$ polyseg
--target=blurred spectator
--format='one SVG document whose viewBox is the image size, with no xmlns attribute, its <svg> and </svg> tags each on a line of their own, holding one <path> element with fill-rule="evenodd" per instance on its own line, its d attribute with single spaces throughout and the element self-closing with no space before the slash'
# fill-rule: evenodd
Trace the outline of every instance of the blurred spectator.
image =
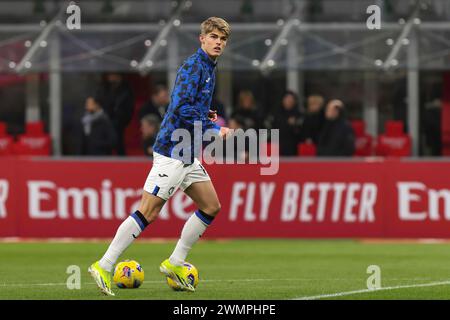
<svg viewBox="0 0 450 320">
<path fill-rule="evenodd" d="M 224 104 L 219 100 L 217 98 L 214 94 L 212 100 L 210 109 L 213 110 L 217 111 L 217 119 L 216 124 L 222 127 L 222 126 L 226 126 L 227 120 L 228 118 L 226 113 Z"/>
<path fill-rule="evenodd" d="M 152 114 L 156 115 L 160 122 L 162 122 L 165 113 L 170 101 L 169 97 L 169 93 L 167 87 L 163 85 L 157 85 L 152 95 L 150 100 L 145 103 L 141 108 L 139 112 L 139 118 L 142 119 L 147 115 Z"/>
<path fill-rule="evenodd" d="M 238 104 L 236 109 L 231 116 L 231 118 L 239 118 L 243 125 L 243 129 L 246 130 L 250 128 L 257 129 L 261 128 L 262 120 L 261 111 L 257 108 L 255 100 L 253 93 L 249 90 L 243 90 L 239 93 L 238 100 Z"/>
<path fill-rule="evenodd" d="M 274 118 L 272 128 L 279 129 L 280 151 L 280 156 L 294 156 L 297 152 L 297 146 L 300 136 L 300 127 L 302 124 L 303 119 L 298 107 L 298 97 L 293 91 L 287 91 L 283 96 L 281 106 L 276 112 Z"/>
<path fill-rule="evenodd" d="M 324 98 L 319 95 L 312 95 L 307 98 L 307 103 L 306 112 L 304 116 L 304 119 L 301 130 L 301 142 L 311 142 L 317 145 L 321 129 L 325 120 L 323 107 L 324 103 Z"/>
<path fill-rule="evenodd" d="M 160 124 L 161 122 L 157 115 L 153 114 L 148 114 L 141 119 L 142 144 L 145 155 L 153 156 L 153 145 L 156 139 L 157 134 L 159 130 Z"/>
<path fill-rule="evenodd" d="M 243 119 L 239 116 L 234 118 L 230 118 L 228 125 L 229 129 L 238 130 L 240 131 L 234 133 L 234 135 L 227 139 L 223 145 L 224 147 L 223 153 L 225 159 L 231 159 L 235 162 L 239 161 L 243 161 L 247 162 L 249 154 L 248 153 L 248 141 L 245 141 L 245 145 L 241 146 L 237 143 L 238 139 L 242 139 L 241 135 L 243 135 L 243 131 L 239 130 L 240 129 L 244 130 L 244 126 Z M 231 154 L 226 152 L 226 147 L 227 143 L 231 143 L 234 139 L 233 149 Z"/>
<path fill-rule="evenodd" d="M 226 121 L 228 118 L 226 113 L 224 104 L 217 98 L 215 94 L 214 93 L 211 104 L 211 109 L 217 111 L 217 113 L 218 117 L 219 117 Z"/>
<path fill-rule="evenodd" d="M 243 129 L 243 119 L 237 116 L 238 117 L 232 117 L 228 122 L 228 127 L 231 129 L 235 130 L 239 129 Z"/>
<path fill-rule="evenodd" d="M 432 156 L 441 156 L 442 152 L 441 122 L 442 103 L 440 99 L 435 99 L 425 104 L 424 119 L 424 128 L 426 144 L 430 147 Z"/>
<path fill-rule="evenodd" d="M 85 105 L 86 114 L 81 118 L 82 132 L 80 153 L 84 155 L 111 155 L 113 151 L 116 141 L 116 134 L 112 123 L 107 115 L 102 108 L 98 100 L 93 97 L 87 97 Z"/>
<path fill-rule="evenodd" d="M 124 132 L 131 120 L 134 109 L 134 96 L 131 87 L 121 74 L 117 73 L 109 73 L 105 75 L 101 85 L 97 93 L 97 97 L 100 104 L 113 123 L 116 132 L 117 142 L 116 149 L 118 155 L 125 155 L 124 136 Z"/>
<path fill-rule="evenodd" d="M 325 111 L 325 122 L 320 134 L 317 149 L 317 156 L 352 156 L 355 148 L 355 140 L 353 130 L 345 117 L 344 105 L 342 101 L 338 100 L 332 100 L 328 102 Z"/>
<path fill-rule="evenodd" d="M 81 131 L 80 130 L 80 119 L 84 112 L 82 108 L 77 107 L 77 104 L 64 104 L 62 108 L 62 149 L 64 155 L 75 155 L 80 153 L 78 143 L 79 145 Z"/>
</svg>

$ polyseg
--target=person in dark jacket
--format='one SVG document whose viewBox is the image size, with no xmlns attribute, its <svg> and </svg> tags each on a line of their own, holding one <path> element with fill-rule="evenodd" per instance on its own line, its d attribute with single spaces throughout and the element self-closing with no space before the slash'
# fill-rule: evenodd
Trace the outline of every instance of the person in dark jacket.
<svg viewBox="0 0 450 320">
<path fill-rule="evenodd" d="M 123 75 L 116 73 L 109 73 L 104 76 L 103 81 L 98 91 L 96 96 L 100 104 L 113 123 L 116 132 L 117 142 L 116 149 L 118 155 L 126 155 L 124 137 L 125 130 L 132 118 L 134 107 L 134 95 L 130 85 L 123 77 Z"/>
<path fill-rule="evenodd" d="M 317 151 L 317 156 L 352 156 L 355 148 L 355 141 L 353 129 L 345 118 L 344 111 L 344 105 L 342 101 L 338 100 L 331 100 L 327 105 L 325 111 L 325 122 L 320 134 L 318 142 Z"/>
<path fill-rule="evenodd" d="M 85 104 L 86 114 L 81 118 L 82 129 L 81 150 L 81 154 L 86 155 L 112 155 L 116 140 L 114 127 L 107 114 L 103 110 L 98 100 L 93 97 L 88 97 Z"/>
<path fill-rule="evenodd" d="M 160 123 L 162 122 L 165 113 L 170 102 L 169 93 L 167 87 L 163 85 L 157 85 L 154 90 L 150 100 L 145 103 L 141 108 L 139 112 L 139 118 L 142 120 L 145 116 L 150 115 L 154 115 L 158 118 Z"/>
<path fill-rule="evenodd" d="M 142 145 L 144 154 L 149 156 L 153 156 L 153 145 L 156 139 L 157 134 L 159 130 L 161 121 L 159 119 L 157 115 L 153 114 L 148 114 L 142 118 L 141 121 Z"/>
<path fill-rule="evenodd" d="M 281 107 L 275 114 L 272 126 L 275 129 L 279 129 L 280 156 L 295 156 L 297 153 L 297 145 L 299 141 L 300 128 L 302 124 L 303 119 L 298 107 L 298 99 L 296 94 L 292 91 L 286 91 L 282 99 Z"/>
<path fill-rule="evenodd" d="M 323 108 L 324 104 L 324 98 L 319 95 L 312 95 L 307 98 L 307 104 L 306 111 L 304 115 L 304 119 L 301 130 L 301 134 L 300 141 L 313 143 L 317 145 L 320 132 L 323 124 L 325 120 L 324 117 L 324 112 Z"/>
<path fill-rule="evenodd" d="M 260 110 L 257 106 L 253 93 L 249 90 L 242 90 L 239 94 L 238 99 L 238 103 L 237 107 L 233 113 L 232 112 L 231 118 L 238 118 L 242 120 L 243 124 L 243 129 L 246 130 L 251 128 L 256 129 L 262 128 L 263 123 L 261 114 Z"/>
<path fill-rule="evenodd" d="M 212 99 L 211 106 L 211 110 L 213 110 L 217 111 L 217 115 L 225 121 L 229 120 L 228 119 L 225 109 L 225 105 L 219 100 L 215 94 L 214 94 Z"/>
<path fill-rule="evenodd" d="M 428 147 L 430 147 L 431 155 L 434 156 L 442 156 L 442 132 L 441 128 L 442 118 L 442 103 L 440 99 L 435 99 L 425 104 L 425 107 L 423 119 L 423 125 L 425 136 L 425 140 Z"/>
</svg>

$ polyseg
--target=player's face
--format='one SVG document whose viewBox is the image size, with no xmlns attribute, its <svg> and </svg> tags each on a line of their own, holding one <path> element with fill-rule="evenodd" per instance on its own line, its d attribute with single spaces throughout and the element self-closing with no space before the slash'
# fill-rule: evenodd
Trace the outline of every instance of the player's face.
<svg viewBox="0 0 450 320">
<path fill-rule="evenodd" d="M 202 49 L 213 59 L 215 59 L 221 55 L 227 43 L 228 38 L 224 33 L 216 29 L 213 30 L 213 31 L 204 35 L 200 35 L 200 40 Z"/>
</svg>

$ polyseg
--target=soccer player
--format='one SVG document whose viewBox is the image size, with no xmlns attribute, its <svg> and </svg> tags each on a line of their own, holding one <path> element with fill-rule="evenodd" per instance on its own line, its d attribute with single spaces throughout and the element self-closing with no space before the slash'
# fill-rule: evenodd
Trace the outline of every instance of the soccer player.
<svg viewBox="0 0 450 320">
<path fill-rule="evenodd" d="M 152 168 L 144 185 L 142 199 L 138 210 L 130 215 L 119 227 L 115 236 L 103 257 L 88 268 L 102 292 L 108 295 L 114 295 L 111 285 L 111 275 L 114 265 L 119 257 L 147 226 L 155 220 L 166 201 L 180 188 L 193 200 L 198 208 L 186 222 L 182 230 L 181 235 L 170 257 L 161 263 L 160 270 L 165 276 L 169 277 L 185 290 L 194 292 L 194 288 L 183 275 L 183 263 L 191 249 L 214 219 L 220 210 L 220 203 L 214 187 L 208 174 L 198 160 L 193 140 L 200 138 L 194 136 L 194 124 L 201 123 L 203 132 L 209 129 L 215 130 L 220 137 L 225 138 L 231 134 L 229 128 L 216 126 L 217 114 L 210 109 L 215 83 L 215 68 L 218 57 L 222 54 L 230 35 L 230 27 L 226 21 L 217 17 L 210 17 L 201 24 L 201 32 L 199 38 L 201 47 L 181 65 L 178 71 L 170 103 L 154 145 L 154 159 Z M 181 153 L 177 148 L 177 142 L 172 139 L 172 133 L 177 129 L 185 129 L 191 136 L 191 147 L 183 149 Z"/>
</svg>

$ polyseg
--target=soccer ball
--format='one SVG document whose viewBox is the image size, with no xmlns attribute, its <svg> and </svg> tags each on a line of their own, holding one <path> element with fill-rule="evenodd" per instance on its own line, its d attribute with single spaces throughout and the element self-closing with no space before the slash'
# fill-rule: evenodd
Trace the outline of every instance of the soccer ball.
<svg viewBox="0 0 450 320">
<path fill-rule="evenodd" d="M 114 271 L 113 282 L 120 288 L 138 288 L 143 283 L 144 279 L 144 271 L 141 266 L 137 261 L 133 260 L 126 260 L 117 264 Z"/>
<path fill-rule="evenodd" d="M 191 263 L 185 262 L 183 265 L 183 273 L 185 277 L 191 285 L 195 288 L 196 288 L 199 282 L 199 276 L 197 268 L 193 265 Z M 166 277 L 167 281 L 167 283 L 173 290 L 178 291 L 182 291 L 183 289 L 174 281 L 169 277 Z"/>
</svg>

